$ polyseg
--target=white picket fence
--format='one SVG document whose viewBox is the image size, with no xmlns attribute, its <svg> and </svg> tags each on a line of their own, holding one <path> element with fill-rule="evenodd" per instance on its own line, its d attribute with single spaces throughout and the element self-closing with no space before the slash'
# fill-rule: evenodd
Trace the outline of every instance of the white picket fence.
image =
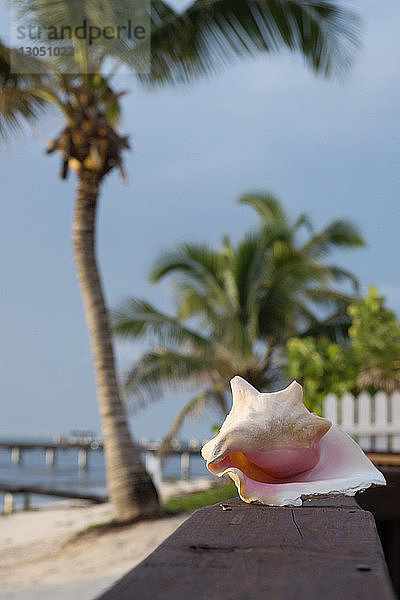
<svg viewBox="0 0 400 600">
<path fill-rule="evenodd" d="M 375 396 L 371 396 L 365 391 L 355 398 L 349 393 L 340 398 L 333 394 L 329 394 L 323 401 L 323 412 L 324 416 L 339 426 L 356 440 L 365 451 L 379 451 L 400 452 L 400 392 L 398 391 L 389 396 L 384 392 L 378 392 Z"/>
</svg>

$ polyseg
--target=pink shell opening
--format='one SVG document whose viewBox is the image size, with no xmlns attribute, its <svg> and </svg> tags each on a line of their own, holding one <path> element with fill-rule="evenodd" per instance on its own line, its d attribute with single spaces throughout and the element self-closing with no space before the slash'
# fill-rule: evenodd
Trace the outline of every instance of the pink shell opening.
<svg viewBox="0 0 400 600">
<path fill-rule="evenodd" d="M 320 458 L 320 445 L 319 441 L 314 441 L 309 448 L 281 448 L 274 450 L 270 450 L 266 453 L 260 452 L 251 452 L 245 453 L 246 458 L 255 465 L 260 467 L 266 474 L 277 479 L 283 479 L 290 478 L 313 468 L 318 462 Z"/>
<path fill-rule="evenodd" d="M 314 443 L 307 449 L 277 449 L 273 451 L 252 453 L 231 452 L 217 461 L 209 461 L 206 466 L 214 474 L 220 477 L 227 474 L 233 479 L 238 488 L 240 497 L 247 502 L 257 501 L 272 505 L 302 505 L 301 498 L 321 494 L 337 494 L 354 495 L 357 491 L 365 489 L 373 485 L 385 485 L 385 479 L 381 472 L 370 462 L 361 449 L 348 435 L 333 425 L 322 439 Z"/>
</svg>

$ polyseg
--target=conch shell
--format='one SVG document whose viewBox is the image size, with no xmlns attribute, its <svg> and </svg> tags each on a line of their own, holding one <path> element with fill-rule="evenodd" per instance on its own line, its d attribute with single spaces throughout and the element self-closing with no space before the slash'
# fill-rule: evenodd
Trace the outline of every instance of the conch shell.
<svg viewBox="0 0 400 600">
<path fill-rule="evenodd" d="M 342 494 L 350 496 L 373 485 L 386 485 L 385 478 L 374 466 L 353 439 L 326 419 L 309 412 L 302 402 L 302 386 L 295 381 L 283 390 L 272 393 L 261 393 L 237 375 L 231 381 L 233 405 L 222 426 L 219 434 L 202 448 L 202 454 L 210 471 L 219 477 L 228 474 L 237 486 L 240 497 L 246 502 L 258 501 L 264 504 L 282 506 L 286 505 L 301 506 L 303 498 L 317 495 Z"/>
</svg>

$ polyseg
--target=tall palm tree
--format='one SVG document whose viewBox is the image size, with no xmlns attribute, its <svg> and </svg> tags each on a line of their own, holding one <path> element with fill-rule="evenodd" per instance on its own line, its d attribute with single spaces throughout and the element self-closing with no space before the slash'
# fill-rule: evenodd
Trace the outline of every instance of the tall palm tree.
<svg viewBox="0 0 400 600">
<path fill-rule="evenodd" d="M 73 224 L 73 241 L 75 260 L 91 340 L 104 440 L 108 491 L 118 520 L 128 520 L 142 515 L 159 513 L 160 507 L 157 492 L 141 461 L 139 450 L 131 438 L 124 405 L 121 399 L 116 373 L 109 319 L 95 253 L 95 230 L 99 191 L 101 183 L 107 173 L 117 166 L 123 172 L 121 156 L 122 150 L 129 147 L 127 138 L 118 134 L 116 127 L 120 111 L 117 94 L 113 93 L 106 78 L 93 74 L 82 76 L 67 76 L 58 70 L 36 75 L 6 76 L 10 69 L 10 52 L 4 54 L 6 60 L 3 78 L 8 85 L 2 88 L 2 124 L 6 132 L 19 126 L 21 118 L 36 119 L 45 102 L 55 104 L 62 112 L 67 123 L 61 134 L 49 145 L 48 152 L 59 151 L 62 155 L 61 177 L 66 178 L 70 167 L 77 171 L 78 185 Z"/>
<path fill-rule="evenodd" d="M 140 461 L 138 450 L 130 438 L 126 416 L 117 381 L 109 321 L 95 254 L 95 225 L 100 187 L 106 175 L 117 167 L 123 178 L 122 153 L 129 148 L 128 139 L 117 131 L 120 112 L 119 94 L 113 86 L 112 78 L 104 74 L 104 65 L 111 61 L 117 65 L 124 61 L 131 67 L 140 57 L 141 46 L 115 44 L 103 45 L 99 42 L 91 46 L 75 39 L 76 58 L 74 75 L 61 61 L 44 66 L 39 75 L 30 76 L 25 64 L 23 74 L 5 80 L 5 75 L 10 75 L 10 54 L 6 52 L 5 64 L 0 62 L 2 88 L 0 92 L 0 132 L 19 125 L 24 118 L 34 118 L 43 105 L 54 105 L 64 117 L 66 126 L 49 147 L 49 152 L 58 151 L 62 156 L 61 178 L 67 177 L 70 167 L 76 171 L 78 183 L 73 230 L 75 259 L 92 345 L 104 438 L 109 493 L 118 519 L 127 519 L 157 511 L 159 506 L 156 492 Z M 234 58 L 261 52 L 274 52 L 284 48 L 300 52 L 315 71 L 325 75 L 347 66 L 356 42 L 356 20 L 353 14 L 331 2 L 316 0 L 196 0 L 184 12 L 177 12 L 161 0 L 153 0 L 151 7 L 151 32 L 152 68 L 150 73 L 138 76 L 141 82 L 148 86 L 187 82 L 201 75 L 212 73 Z M 141 9 L 142 3 L 133 4 L 128 0 L 94 2 L 78 0 L 37 0 L 33 2 L 18 0 L 22 16 L 47 27 L 62 24 L 81 24 L 84 19 L 96 26 L 103 27 L 107 15 L 107 24 L 117 23 L 121 13 L 128 14 Z"/>
<path fill-rule="evenodd" d="M 325 262 L 325 256 L 334 247 L 351 248 L 364 244 L 361 236 L 352 224 L 343 220 L 335 220 L 322 230 L 315 233 L 307 216 L 302 215 L 292 224 L 278 200 L 269 194 L 243 196 L 239 201 L 253 207 L 261 216 L 258 230 L 248 235 L 235 246 L 226 238 L 218 251 L 204 245 L 184 244 L 162 256 L 152 270 L 151 279 L 156 282 L 172 275 L 177 303 L 175 316 L 167 315 L 145 301 L 129 298 L 114 312 L 114 330 L 119 337 L 136 340 L 144 337 L 158 344 L 135 363 L 126 377 L 126 390 L 137 403 L 158 399 L 168 390 L 194 389 L 196 393 L 177 416 L 168 433 L 165 442 L 169 442 L 176 434 L 186 417 L 195 414 L 209 404 L 226 414 L 230 379 L 236 375 L 242 376 L 260 390 L 269 389 L 279 376 L 283 350 L 288 338 L 297 335 L 323 335 L 335 338 L 344 334 L 348 323 L 346 308 L 355 297 L 340 291 L 336 286 L 341 279 L 348 280 L 357 292 L 357 282 L 352 274 L 343 269 Z M 298 242 L 298 231 L 306 228 L 306 242 Z"/>
</svg>

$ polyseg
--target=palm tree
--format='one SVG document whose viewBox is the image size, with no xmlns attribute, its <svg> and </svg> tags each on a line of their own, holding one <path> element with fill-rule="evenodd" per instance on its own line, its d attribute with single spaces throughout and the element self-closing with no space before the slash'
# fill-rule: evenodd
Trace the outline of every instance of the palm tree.
<svg viewBox="0 0 400 600">
<path fill-rule="evenodd" d="M 59 136 L 50 144 L 48 152 L 58 151 L 63 155 L 61 177 L 66 178 L 70 166 L 77 171 L 78 184 L 73 227 L 73 243 L 76 267 L 82 293 L 92 346 L 104 439 L 108 490 L 118 520 L 129 520 L 142 515 L 159 513 L 160 507 L 157 493 L 152 481 L 141 462 L 139 450 L 131 439 L 124 405 L 121 400 L 116 374 L 109 320 L 95 254 L 95 229 L 99 190 L 102 181 L 107 173 L 118 166 L 122 173 L 121 151 L 128 146 L 127 138 L 120 136 L 115 129 L 119 114 L 118 96 L 113 93 L 106 79 L 95 74 L 84 77 L 66 76 L 61 72 L 55 71 L 48 74 L 15 76 L 5 80 L 10 84 L 2 90 L 3 106 L 6 110 L 2 111 L 2 125 L 14 128 L 19 126 L 21 117 L 36 118 L 45 101 L 53 103 L 61 109 L 67 122 L 66 126 Z M 5 64 L 10 72 L 10 52 Z"/>
<path fill-rule="evenodd" d="M 164 449 L 177 433 L 185 418 L 195 415 L 207 405 L 217 407 L 222 415 L 226 414 L 230 379 L 236 375 L 242 376 L 258 389 L 267 391 L 281 375 L 280 367 L 286 342 L 292 336 L 325 335 L 334 339 L 345 334 L 348 323 L 346 308 L 355 297 L 337 290 L 337 283 L 342 279 L 350 281 L 356 293 L 358 283 L 352 274 L 336 266 L 324 263 L 326 254 L 335 247 L 350 248 L 362 245 L 363 241 L 353 224 L 343 220 L 335 220 L 322 230 L 315 232 L 307 216 L 302 215 L 292 224 L 279 201 L 270 194 L 244 195 L 239 201 L 254 208 L 260 216 L 260 227 L 234 246 L 226 237 L 218 251 L 205 245 L 185 244 L 162 256 L 156 263 L 151 274 L 152 281 L 158 282 L 172 275 L 177 303 L 175 316 L 167 315 L 143 300 L 128 298 L 114 313 L 114 330 L 119 337 L 134 340 L 145 338 L 158 344 L 135 363 L 126 377 L 126 391 L 138 404 L 160 398 L 165 391 L 190 389 L 197 391 L 175 419 L 164 441 Z M 300 244 L 297 237 L 301 228 L 306 229 L 307 239 Z"/>
<path fill-rule="evenodd" d="M 118 519 L 128 519 L 158 511 L 159 507 L 156 491 L 140 461 L 138 450 L 131 439 L 116 376 L 110 326 L 95 254 L 96 215 L 100 188 L 106 175 L 117 167 L 123 178 L 122 153 L 129 148 L 128 137 L 120 135 L 117 129 L 120 113 L 120 94 L 113 88 L 112 76 L 105 76 L 103 67 L 109 61 L 117 65 L 124 61 L 131 67 L 140 57 L 141 47 L 114 44 L 88 46 L 80 40 L 74 40 L 77 61 L 66 66 L 62 61 L 44 65 L 38 75 L 30 75 L 25 61 L 20 75 L 10 77 L 10 53 L 6 50 L 0 63 L 2 88 L 0 92 L 0 131 L 6 134 L 7 128 L 19 126 L 25 118 L 36 118 L 44 105 L 55 106 L 64 117 L 66 126 L 49 147 L 49 152 L 58 151 L 62 156 L 61 178 L 67 177 L 70 167 L 76 171 L 78 183 L 73 230 L 75 259 L 93 351 L 99 402 L 103 428 L 109 493 Z M 189 81 L 203 74 L 211 74 L 234 58 L 261 52 L 274 52 L 284 48 L 300 52 L 315 71 L 325 75 L 347 66 L 357 39 L 357 23 L 353 14 L 336 6 L 334 2 L 299 0 L 228 1 L 198 0 L 180 14 L 160 0 L 154 0 L 151 9 L 152 70 L 138 77 L 147 87 Z M 102 27 L 106 14 L 108 24 L 117 23 L 121 13 L 131 14 L 133 4 L 128 0 L 93 2 L 78 0 L 37 0 L 33 2 L 19 0 L 22 16 L 44 26 L 81 24 L 85 19 L 96 26 Z M 14 54 L 14 61 L 23 60 Z"/>
</svg>

